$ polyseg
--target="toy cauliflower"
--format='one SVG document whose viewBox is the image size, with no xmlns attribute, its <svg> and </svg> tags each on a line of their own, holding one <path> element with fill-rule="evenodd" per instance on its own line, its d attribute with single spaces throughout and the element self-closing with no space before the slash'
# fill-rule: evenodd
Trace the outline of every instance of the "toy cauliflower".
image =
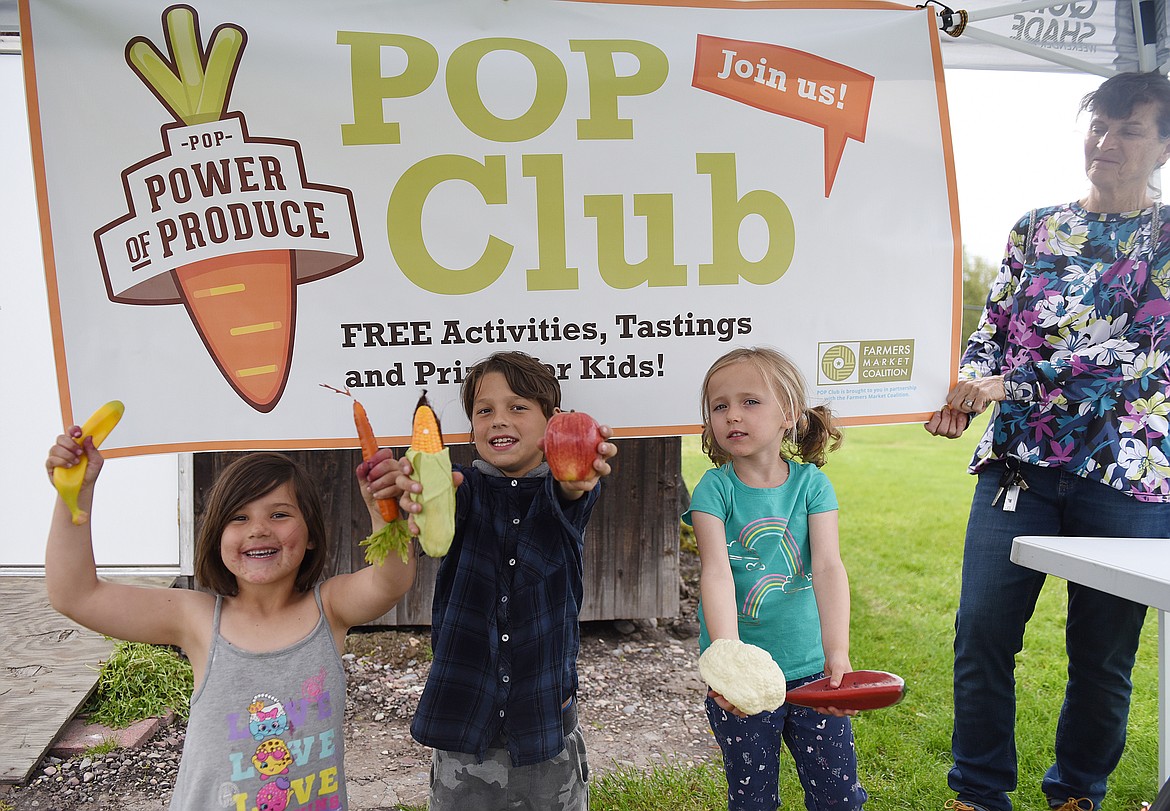
<svg viewBox="0 0 1170 811">
<path fill-rule="evenodd" d="M 438 419 L 426 398 L 425 390 L 414 411 L 411 444 L 405 456 L 412 468 L 411 479 L 422 484 L 421 494 L 411 494 L 411 499 L 424 505 L 422 511 L 413 516 L 419 531 L 419 542 L 424 552 L 431 557 L 440 557 L 447 554 L 454 536 L 455 490 L 453 483 L 449 450 L 444 444 Z"/>
<path fill-rule="evenodd" d="M 767 652 L 757 646 L 730 639 L 715 639 L 699 658 L 700 675 L 708 685 L 741 711 L 750 715 L 776 709 L 785 702 L 786 682 L 781 669 Z"/>
</svg>

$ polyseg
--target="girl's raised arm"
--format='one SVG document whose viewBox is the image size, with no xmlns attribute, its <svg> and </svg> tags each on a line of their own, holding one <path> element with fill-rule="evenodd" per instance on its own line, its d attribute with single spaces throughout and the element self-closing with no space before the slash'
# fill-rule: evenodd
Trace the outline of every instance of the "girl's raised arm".
<svg viewBox="0 0 1170 811">
<path fill-rule="evenodd" d="M 208 595 L 193 591 L 117 584 L 98 578 L 93 550 L 90 523 L 73 524 L 70 510 L 59 496 L 55 503 L 46 549 L 46 586 L 52 608 L 78 623 L 101 634 L 129 641 L 176 645 L 191 653 L 193 648 L 205 650 L 192 635 L 197 626 L 210 627 L 214 600 Z M 81 437 L 81 428 L 73 425 L 65 435 L 61 435 L 49 453 L 46 465 L 51 480 L 53 467 L 73 467 L 84 453 L 88 461 L 77 505 L 87 513 L 92 512 L 94 486 L 103 465 L 103 458 L 87 436 L 83 447 L 76 444 L 74 437 Z"/>
<path fill-rule="evenodd" d="M 390 553 L 380 565 L 369 565 L 355 572 L 335 575 L 322 586 L 322 596 L 328 617 L 339 649 L 349 628 L 373 620 L 389 611 L 402 597 L 413 583 L 416 570 L 416 544 L 412 542 L 407 545 L 408 557 L 405 562 L 394 552 Z M 386 522 L 371 492 L 372 484 L 369 478 L 373 465 L 364 463 L 358 468 L 357 480 L 375 532 L 385 526 Z M 392 457 L 379 460 L 378 466 L 384 476 L 394 475 L 400 463 Z M 397 500 L 402 494 L 397 485 L 380 490 L 390 499 Z"/>
</svg>

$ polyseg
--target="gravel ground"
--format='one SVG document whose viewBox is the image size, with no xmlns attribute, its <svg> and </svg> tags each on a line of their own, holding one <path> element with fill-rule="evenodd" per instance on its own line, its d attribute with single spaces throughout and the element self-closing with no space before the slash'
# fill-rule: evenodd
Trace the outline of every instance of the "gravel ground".
<svg viewBox="0 0 1170 811">
<path fill-rule="evenodd" d="M 583 623 L 580 663 L 580 716 L 592 769 L 596 774 L 622 767 L 645 768 L 661 762 L 705 762 L 718 756 L 702 707 L 704 688 L 698 676 L 695 607 L 698 571 L 693 557 L 684 553 L 680 617 L 671 619 Z M 429 636 L 426 629 L 352 633 L 347 639 L 346 767 L 351 808 L 355 811 L 394 809 L 403 804 L 425 807 L 430 751 L 411 739 L 408 728 L 429 669 Z M 0 788 L 0 811 L 56 811 L 117 808 L 121 811 L 154 811 L 168 805 L 186 730 L 176 722 L 136 749 L 65 759 L 46 757 L 24 786 Z"/>
</svg>

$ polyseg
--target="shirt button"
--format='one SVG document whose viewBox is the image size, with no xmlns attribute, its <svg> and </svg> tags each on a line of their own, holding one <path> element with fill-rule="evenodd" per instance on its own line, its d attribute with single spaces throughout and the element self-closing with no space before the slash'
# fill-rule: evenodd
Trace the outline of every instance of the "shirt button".
<svg viewBox="0 0 1170 811">
<path fill-rule="evenodd" d="M 515 566 L 516 564 L 516 560 L 515 558 L 511 558 L 510 560 L 509 558 L 508 565 L 511 566 Z"/>
<path fill-rule="evenodd" d="M 510 637 L 508 636 L 510 635 L 506 633 L 501 636 L 501 641 L 506 642 L 508 642 Z"/>
<path fill-rule="evenodd" d="M 503 675 L 502 678 L 502 682 L 505 683 L 509 683 L 511 678 L 507 675 Z"/>
<path fill-rule="evenodd" d="M 499 717 L 502 718 L 505 716 L 505 712 L 504 710 L 500 710 L 499 713 Z"/>
<path fill-rule="evenodd" d="M 520 523 L 520 519 L 519 518 L 515 518 L 511 521 L 514 525 L 518 525 Z"/>
<path fill-rule="evenodd" d="M 503 595 L 501 598 L 501 603 L 505 603 L 509 600 L 507 595 Z"/>
<path fill-rule="evenodd" d="M 518 481 L 514 479 L 511 482 L 511 486 L 514 487 L 518 486 Z"/>
</svg>

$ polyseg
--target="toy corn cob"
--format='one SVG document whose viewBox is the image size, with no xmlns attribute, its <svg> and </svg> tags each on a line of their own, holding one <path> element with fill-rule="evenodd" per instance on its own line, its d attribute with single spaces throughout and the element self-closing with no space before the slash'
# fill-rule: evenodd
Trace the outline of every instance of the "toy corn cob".
<svg viewBox="0 0 1170 811">
<path fill-rule="evenodd" d="M 88 513 L 78 508 L 78 499 L 88 462 L 87 456 L 82 455 L 76 464 L 69 468 L 57 467 L 53 469 L 53 482 L 62 500 L 70 510 L 73 524 L 80 525 L 88 521 Z M 82 427 L 82 436 L 73 440 L 81 446 L 87 436 L 92 437 L 94 447 L 99 446 L 118 423 L 124 412 L 124 403 L 116 400 L 105 404 L 92 414 Z"/>
<path fill-rule="evenodd" d="M 412 499 L 422 504 L 424 509 L 413 517 L 419 530 L 420 546 L 429 557 L 442 557 L 449 550 L 454 534 L 455 491 L 453 483 L 449 451 L 444 445 L 438 419 L 428 402 L 424 391 L 414 411 L 411 444 L 405 455 L 412 468 L 411 478 L 423 485 L 423 492 L 411 495 Z"/>
</svg>

